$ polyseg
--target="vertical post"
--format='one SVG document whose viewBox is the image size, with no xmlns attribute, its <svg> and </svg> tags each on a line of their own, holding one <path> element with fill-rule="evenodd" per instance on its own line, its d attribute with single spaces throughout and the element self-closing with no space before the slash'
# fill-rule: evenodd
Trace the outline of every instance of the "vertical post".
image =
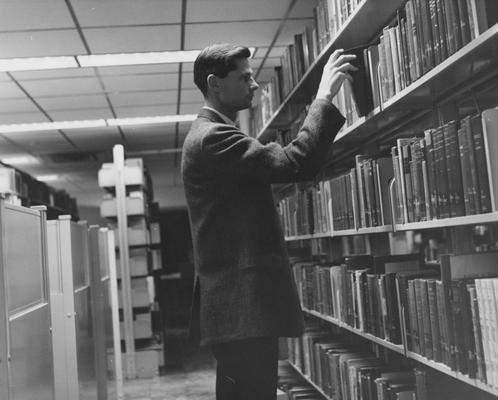
<svg viewBox="0 0 498 400">
<path fill-rule="evenodd" d="M 109 270 L 111 309 L 112 314 L 113 336 L 114 356 L 115 368 L 114 368 L 116 384 L 116 400 L 124 400 L 123 385 L 123 377 L 121 353 L 120 331 L 119 314 L 118 295 L 116 270 L 115 247 L 114 232 L 111 230 L 106 232 L 107 234 L 107 245 L 108 247 L 107 254 Z"/>
<path fill-rule="evenodd" d="M 4 225 L 4 201 L 3 195 L 0 199 L 0 398 L 5 399 L 10 399 L 9 390 L 9 356 L 8 325 L 7 293 L 5 279 L 5 267 L 4 234 L 5 236 Z"/>
<path fill-rule="evenodd" d="M 128 234 L 128 227 L 126 209 L 126 192 L 124 170 L 124 149 L 122 145 L 114 145 L 113 150 L 114 169 L 116 176 L 115 185 L 117 212 L 117 221 L 119 236 L 119 251 L 121 266 L 121 280 L 125 343 L 126 349 L 125 355 L 126 377 L 129 379 L 137 378 L 135 362 L 135 347 L 133 325 L 132 302 L 131 283 L 129 261 Z"/>
</svg>

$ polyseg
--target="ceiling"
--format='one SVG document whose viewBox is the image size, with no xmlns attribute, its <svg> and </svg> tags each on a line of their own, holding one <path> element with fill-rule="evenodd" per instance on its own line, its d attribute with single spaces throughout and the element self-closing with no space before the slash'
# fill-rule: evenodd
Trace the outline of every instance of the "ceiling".
<svg viewBox="0 0 498 400">
<path fill-rule="evenodd" d="M 172 50 L 198 50 L 211 43 L 228 41 L 256 48 L 251 64 L 259 82 L 265 82 L 271 75 L 274 66 L 278 65 L 285 46 L 293 42 L 293 35 L 312 22 L 314 1 L 301 0 L 0 0 L 0 59 L 70 55 L 149 52 Z M 201 95 L 193 84 L 192 63 L 165 64 L 11 72 L 0 72 L 0 124 L 7 124 L 184 114 L 197 113 L 202 103 Z M 0 134 L 0 158 L 29 155 L 36 157 L 37 163 L 14 166 L 35 176 L 60 173 L 60 180 L 47 183 L 58 189 L 64 189 L 77 199 L 80 205 L 99 205 L 103 191 L 97 187 L 97 172 L 103 162 L 112 162 L 112 146 L 121 142 L 127 154 L 142 157 L 151 173 L 156 196 L 163 207 L 181 205 L 184 200 L 179 169 L 180 154 L 174 151 L 148 155 L 151 151 L 181 148 L 189 123 L 178 124 L 74 129 Z"/>
</svg>

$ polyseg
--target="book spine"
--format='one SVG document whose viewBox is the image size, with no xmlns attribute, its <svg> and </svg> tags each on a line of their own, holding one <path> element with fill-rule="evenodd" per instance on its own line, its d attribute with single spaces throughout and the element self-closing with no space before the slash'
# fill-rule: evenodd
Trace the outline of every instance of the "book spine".
<svg viewBox="0 0 498 400">
<path fill-rule="evenodd" d="M 460 216 L 465 214 L 465 209 L 463 199 L 463 187 L 461 175 L 461 169 L 459 160 L 459 156 L 457 130 L 457 121 L 451 121 L 443 127 L 444 150 L 446 158 L 446 163 L 448 179 L 448 198 L 450 206 L 450 217 Z"/>
<path fill-rule="evenodd" d="M 436 10 L 438 22 L 438 30 L 439 36 L 438 38 L 440 45 L 441 60 L 445 60 L 448 56 L 448 52 L 446 40 L 446 31 L 444 13 L 443 4 L 443 0 L 436 0 Z"/>
<path fill-rule="evenodd" d="M 459 19 L 461 36 L 462 43 L 460 44 L 463 46 L 470 42 L 471 38 L 470 26 L 469 17 L 469 12 L 467 6 L 467 0 L 458 0 L 457 3 Z"/>
<path fill-rule="evenodd" d="M 414 214 L 413 187 L 410 168 L 410 158 L 411 160 L 410 145 L 406 144 L 401 147 L 401 155 L 402 159 L 401 161 L 403 166 L 404 182 L 406 198 L 407 220 L 409 222 L 414 222 Z"/>
<path fill-rule="evenodd" d="M 427 282 L 428 281 L 424 279 L 420 279 L 420 290 L 422 313 L 423 324 L 424 342 L 425 356 L 430 359 L 433 359 L 433 347 L 432 343 L 433 339 L 432 335 L 430 319 L 430 313 L 428 299 Z"/>
<path fill-rule="evenodd" d="M 434 154 L 434 158 L 436 170 L 436 182 L 438 198 L 439 214 L 440 218 L 446 218 L 450 217 L 450 212 L 448 196 L 448 179 L 446 163 L 446 158 L 444 150 L 443 127 L 439 127 L 432 131 L 432 135 Z"/>
<path fill-rule="evenodd" d="M 465 124 L 462 120 L 461 127 L 458 131 L 459 154 L 462 177 L 463 197 L 464 206 L 465 210 L 465 215 L 472 215 L 476 214 L 475 204 L 472 193 L 472 179 L 470 162 L 469 155 L 469 145 L 465 131 Z"/>
<path fill-rule="evenodd" d="M 486 213 L 491 212 L 491 200 L 487 165 L 481 118 L 480 116 L 473 116 L 471 119 L 471 126 L 476 167 L 478 182 L 478 191 L 481 209 L 480 210 L 481 213 Z"/>
<path fill-rule="evenodd" d="M 386 68 L 384 77 L 386 81 L 385 85 L 387 90 L 388 99 L 394 96 L 395 92 L 395 78 L 393 60 L 393 52 L 392 48 L 390 28 L 384 28 L 383 32 L 384 44 L 385 58 L 385 62 Z"/>
<path fill-rule="evenodd" d="M 485 370 L 483 348 L 479 314 L 479 310 L 476 289 L 475 284 L 467 286 L 469 294 L 471 315 L 472 319 L 472 324 L 474 339 L 475 351 L 476 373 L 476 378 L 482 381 L 485 381 Z"/>
<path fill-rule="evenodd" d="M 438 317 L 440 337 L 439 336 L 441 350 L 441 354 L 442 362 L 447 365 L 450 365 L 450 351 L 448 338 L 447 319 L 447 312 L 443 285 L 441 281 L 436 281 L 436 296 L 438 313 Z"/>
<path fill-rule="evenodd" d="M 418 329 L 419 346 L 420 354 L 424 356 L 427 354 L 426 350 L 426 343 L 427 343 L 425 335 L 424 314 L 427 310 L 423 309 L 422 290 L 422 286 L 421 279 L 414 279 L 415 297 L 416 310 Z"/>
<path fill-rule="evenodd" d="M 488 314 L 488 310 L 485 291 L 484 284 L 485 279 L 476 279 L 475 281 L 478 306 L 479 314 L 479 320 L 480 330 L 482 335 L 483 353 L 483 360 L 485 368 L 485 380 L 488 384 L 492 384 L 492 369 L 490 368 L 491 364 L 490 360 L 491 356 L 490 340 L 489 336 Z"/>
<path fill-rule="evenodd" d="M 452 55 L 457 49 L 456 44 L 454 30 L 454 18 L 455 18 L 453 9 L 455 5 L 455 0 L 442 0 L 444 15 L 445 19 L 446 35 L 446 40 L 448 52 L 448 56 Z"/>
<path fill-rule="evenodd" d="M 440 336 L 438 312 L 437 304 L 436 281 L 434 280 L 427 280 L 427 288 L 429 311 L 429 316 L 431 329 L 432 341 L 432 347 L 433 357 L 434 361 L 438 362 L 442 361 L 441 345 Z"/>
<path fill-rule="evenodd" d="M 439 22 L 437 12 L 436 0 L 429 0 L 429 11 L 431 31 L 433 40 L 434 65 L 437 65 L 443 60 L 441 52 L 441 46 L 439 39 L 440 35 L 439 30 Z"/>
</svg>

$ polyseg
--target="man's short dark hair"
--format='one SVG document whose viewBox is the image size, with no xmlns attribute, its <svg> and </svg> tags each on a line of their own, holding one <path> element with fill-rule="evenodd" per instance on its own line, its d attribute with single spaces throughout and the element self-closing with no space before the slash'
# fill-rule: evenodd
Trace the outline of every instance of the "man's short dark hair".
<svg viewBox="0 0 498 400">
<path fill-rule="evenodd" d="M 211 74 L 221 78 L 226 77 L 229 72 L 235 70 L 237 67 L 236 61 L 240 59 L 249 58 L 251 55 L 250 51 L 247 47 L 228 44 L 214 44 L 202 50 L 194 62 L 194 82 L 205 96 L 207 93 L 207 77 Z"/>
</svg>

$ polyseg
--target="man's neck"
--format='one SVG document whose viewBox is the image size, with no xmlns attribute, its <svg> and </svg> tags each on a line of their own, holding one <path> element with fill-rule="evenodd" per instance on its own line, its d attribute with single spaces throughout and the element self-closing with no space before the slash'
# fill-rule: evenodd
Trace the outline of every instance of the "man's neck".
<svg viewBox="0 0 498 400">
<path fill-rule="evenodd" d="M 205 105 L 216 110 L 230 119 L 230 120 L 235 121 L 237 117 L 237 113 L 236 111 L 232 111 L 215 101 L 209 99 L 205 99 Z"/>
</svg>

